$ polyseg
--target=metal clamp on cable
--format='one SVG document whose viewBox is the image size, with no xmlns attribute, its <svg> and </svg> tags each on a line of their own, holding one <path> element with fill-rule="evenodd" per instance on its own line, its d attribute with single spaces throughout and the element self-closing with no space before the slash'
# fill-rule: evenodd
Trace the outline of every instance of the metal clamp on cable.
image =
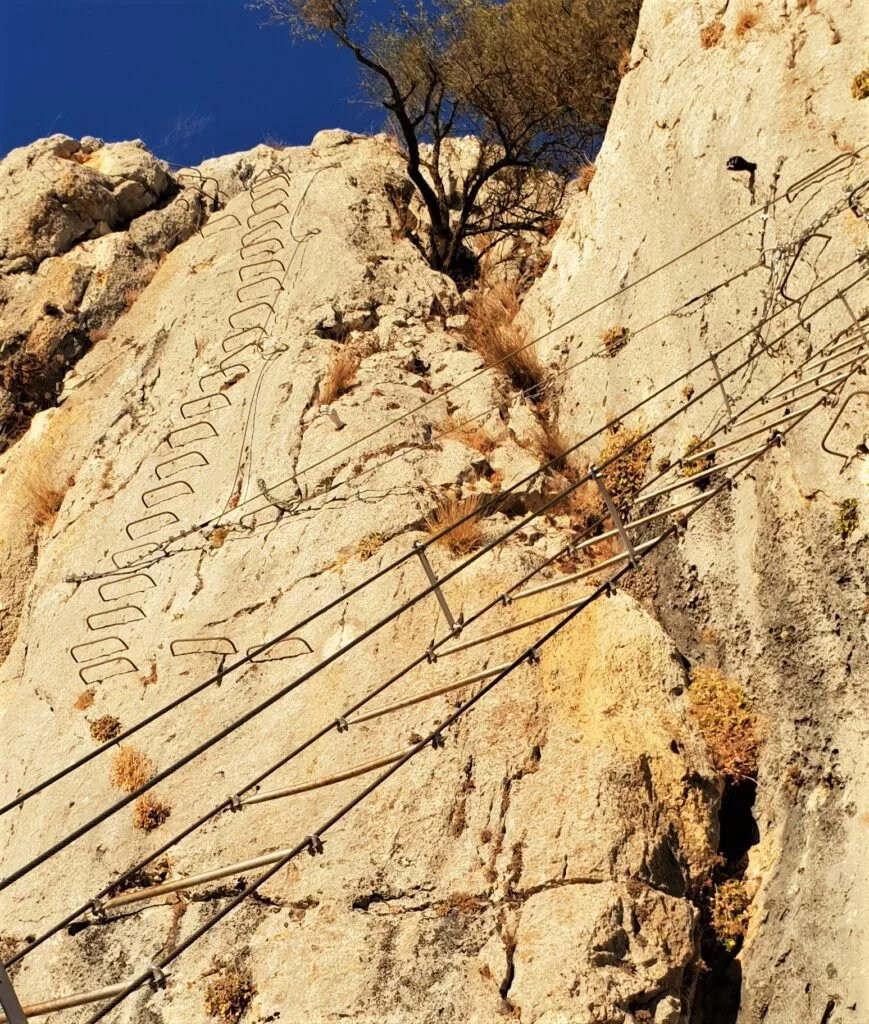
<svg viewBox="0 0 869 1024">
<path fill-rule="evenodd" d="M 431 742 L 433 749 L 443 749 L 445 746 L 445 742 L 443 736 L 440 732 L 436 732 L 432 737 Z"/>
<path fill-rule="evenodd" d="M 230 811 L 234 813 L 242 810 L 243 805 L 240 796 L 237 794 L 230 794 L 227 798 Z"/>
<path fill-rule="evenodd" d="M 678 538 L 684 537 L 687 531 L 687 528 L 685 519 L 680 517 L 674 520 L 672 524 L 672 528 L 675 536 Z"/>
<path fill-rule="evenodd" d="M 318 854 L 323 854 L 323 843 L 320 837 L 315 834 L 313 834 L 307 837 L 307 846 L 308 852 L 312 857 Z"/>
<path fill-rule="evenodd" d="M 451 631 L 454 636 L 459 636 L 464 628 L 464 617 L 463 612 L 456 621 L 452 624 Z"/>
<path fill-rule="evenodd" d="M 604 584 L 604 593 L 606 597 L 610 598 L 616 595 L 616 588 L 611 580 L 607 580 Z"/>
<path fill-rule="evenodd" d="M 434 645 L 434 641 L 432 640 L 429 646 L 426 650 L 426 658 L 428 663 L 432 664 L 436 663 L 438 656 L 435 650 Z"/>
<path fill-rule="evenodd" d="M 775 429 L 772 432 L 769 443 L 777 447 L 781 447 L 785 445 L 785 437 L 779 430 Z"/>
<path fill-rule="evenodd" d="M 505 592 L 500 595 L 498 599 L 502 604 L 502 606 L 507 607 L 511 605 L 513 601 L 512 597 L 509 593 Z"/>
<path fill-rule="evenodd" d="M 158 964 L 151 964 L 148 969 L 150 976 L 149 982 L 154 989 L 160 989 L 165 988 L 166 984 L 167 974 Z"/>
<path fill-rule="evenodd" d="M 536 648 L 533 648 L 528 651 L 527 655 L 527 659 L 530 664 L 535 665 L 539 665 L 541 660 L 539 652 Z"/>
<path fill-rule="evenodd" d="M 344 716 L 336 718 L 334 725 L 339 733 L 347 732 L 349 729 L 349 724 L 346 718 Z"/>
<path fill-rule="evenodd" d="M 105 900 L 102 898 L 95 898 L 91 903 L 88 909 L 93 916 L 101 921 L 106 919 L 106 913 Z"/>
</svg>

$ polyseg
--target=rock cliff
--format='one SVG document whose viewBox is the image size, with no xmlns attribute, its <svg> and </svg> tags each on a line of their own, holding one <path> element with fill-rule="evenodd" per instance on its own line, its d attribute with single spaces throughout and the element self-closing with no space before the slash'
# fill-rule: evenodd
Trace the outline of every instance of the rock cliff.
<svg viewBox="0 0 869 1024">
<path fill-rule="evenodd" d="M 70 764 L 80 767 L 0 815 L 4 876 L 33 867 L 0 892 L 4 960 L 8 961 L 76 908 L 89 908 L 10 967 L 23 1004 L 115 987 L 94 1004 L 52 1011 L 50 1020 L 85 1021 L 124 985 L 189 941 L 187 949 L 109 1015 L 119 1021 L 503 1021 L 597 1024 L 860 1022 L 869 1010 L 863 973 L 866 671 L 866 395 L 860 382 L 867 318 L 865 113 L 849 87 L 865 56 L 865 20 L 857 5 L 787 4 L 774 11 L 647 0 L 609 130 L 587 191 L 575 190 L 551 244 L 525 261 L 537 276 L 514 326 L 518 340 L 536 340 L 540 374 L 529 387 L 473 349 L 466 323 L 475 298 L 426 266 L 404 234 L 401 155 L 389 139 L 323 131 L 309 147 L 254 150 L 171 172 L 140 145 L 54 137 L 10 154 L 0 167 L 0 420 L 6 435 L 0 459 L 0 707 L 5 745 L 0 802 L 9 804 Z M 690 695 L 692 665 L 740 681 L 761 743 L 757 779 L 728 779 Z M 709 946 L 710 888 L 723 867 L 749 901 L 746 937 L 727 951 Z M 587 471 L 633 437 L 638 459 L 602 475 L 637 544 L 636 570 Z M 199 938 L 197 933 L 266 867 L 240 863 L 294 847 L 303 851 Z M 649 492 L 676 484 L 686 529 L 657 541 L 668 519 Z M 87 906 L 125 870 L 190 831 L 103 902 Z M 466 534 L 431 542 L 455 510 L 481 512 Z M 152 882 L 170 887 L 141 903 L 122 899 Z M 30 860 L 79 829 L 80 835 L 38 866 Z M 344 814 L 345 804 L 392 767 L 396 771 Z M 527 648 L 583 604 L 530 659 Z M 441 736 L 438 725 L 493 683 Z M 607 529 L 575 548 L 595 514 Z M 136 785 L 172 768 L 145 800 Z M 200 884 L 171 891 L 173 882 L 212 871 Z"/>
</svg>

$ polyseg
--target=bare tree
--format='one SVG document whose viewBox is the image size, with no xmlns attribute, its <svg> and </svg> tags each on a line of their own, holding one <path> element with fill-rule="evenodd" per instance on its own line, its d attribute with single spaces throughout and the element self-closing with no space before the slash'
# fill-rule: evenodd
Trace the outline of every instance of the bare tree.
<svg viewBox="0 0 869 1024">
<path fill-rule="evenodd" d="M 421 230 L 406 230 L 432 267 L 464 282 L 475 277 L 480 253 L 511 233 L 547 231 L 558 211 L 568 176 L 576 169 L 586 148 L 605 126 L 618 85 L 618 66 L 635 30 L 640 0 L 429 0 L 414 7 L 389 2 L 386 20 L 376 22 L 366 15 L 359 0 L 254 0 L 253 4 L 303 38 L 333 36 L 354 55 L 373 94 L 395 124 L 406 155 L 408 177 L 427 213 Z M 474 144 L 457 159 L 454 138 L 471 135 Z"/>
</svg>

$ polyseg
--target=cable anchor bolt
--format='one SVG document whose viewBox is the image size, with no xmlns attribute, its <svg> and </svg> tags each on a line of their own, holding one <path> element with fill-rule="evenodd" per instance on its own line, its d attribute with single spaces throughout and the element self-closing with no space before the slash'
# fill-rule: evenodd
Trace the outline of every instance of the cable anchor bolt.
<svg viewBox="0 0 869 1024">
<path fill-rule="evenodd" d="M 241 811 L 243 806 L 241 798 L 238 794 L 230 794 L 227 798 L 230 811 L 234 813 Z"/>
<path fill-rule="evenodd" d="M 151 964 L 147 969 L 150 976 L 149 979 L 151 986 L 155 989 L 162 989 L 166 987 L 167 973 L 158 964 Z"/>
<path fill-rule="evenodd" d="M 629 556 L 631 562 L 636 569 L 639 565 L 639 561 L 631 539 L 626 530 L 621 516 L 615 503 L 608 490 L 598 467 L 591 465 L 590 474 L 594 480 L 604 500 L 610 517 Z"/>
<path fill-rule="evenodd" d="M 445 742 L 443 736 L 440 732 L 436 732 L 431 738 L 431 742 L 433 749 L 443 749 L 445 746 Z"/>
<path fill-rule="evenodd" d="M 312 857 L 318 854 L 323 854 L 323 843 L 320 837 L 315 834 L 313 834 L 307 837 L 307 846 L 308 852 Z"/>
<path fill-rule="evenodd" d="M 337 732 L 342 733 L 349 731 L 349 723 L 346 718 L 342 716 L 337 718 L 336 719 L 334 724 L 336 728 Z"/>
<path fill-rule="evenodd" d="M 327 406 L 320 406 L 319 410 L 320 414 L 328 416 L 337 430 L 343 429 L 346 424 L 341 419 L 337 411 L 331 406 L 325 405 Z"/>
</svg>

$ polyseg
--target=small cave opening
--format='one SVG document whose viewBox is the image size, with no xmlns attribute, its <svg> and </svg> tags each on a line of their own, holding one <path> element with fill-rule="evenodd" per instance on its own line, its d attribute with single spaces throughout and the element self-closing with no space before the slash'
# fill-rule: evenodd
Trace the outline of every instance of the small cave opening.
<svg viewBox="0 0 869 1024">
<path fill-rule="evenodd" d="M 742 982 L 742 967 L 737 957 L 742 945 L 741 937 L 725 937 L 720 932 L 720 922 L 716 920 L 716 892 L 737 896 L 743 891 L 741 884 L 747 871 L 749 850 L 759 842 L 760 834 L 752 812 L 756 797 L 756 782 L 754 778 L 734 779 L 727 777 L 719 809 L 719 835 L 718 850 L 720 861 L 709 886 L 700 901 L 701 921 L 701 952 L 704 966 L 698 979 L 690 1024 L 736 1024 L 740 1009 Z"/>
</svg>

